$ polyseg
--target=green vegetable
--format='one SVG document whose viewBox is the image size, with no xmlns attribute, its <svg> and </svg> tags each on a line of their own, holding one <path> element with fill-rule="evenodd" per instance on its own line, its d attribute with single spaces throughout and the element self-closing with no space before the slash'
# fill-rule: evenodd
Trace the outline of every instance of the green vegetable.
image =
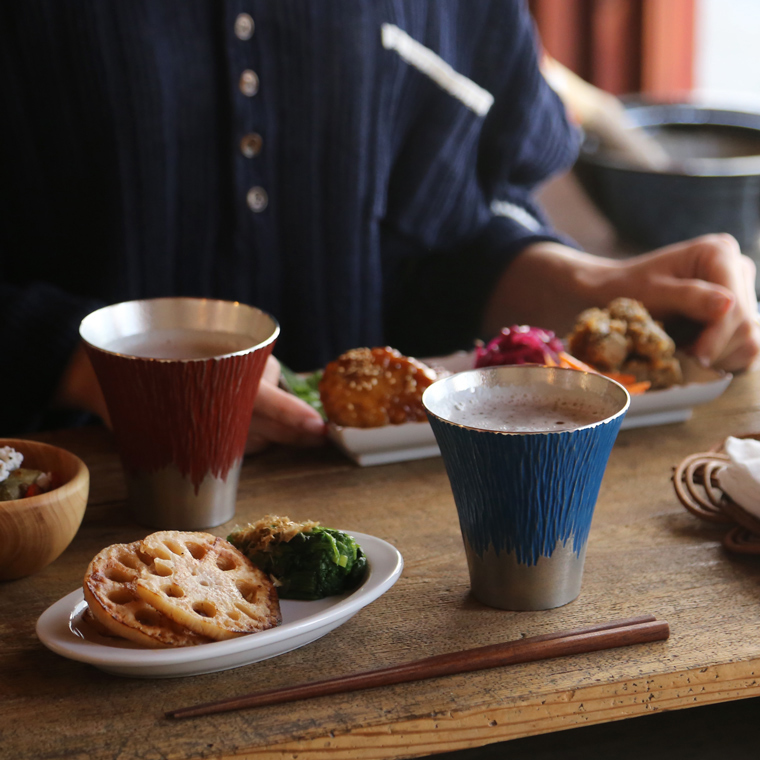
<svg viewBox="0 0 760 760">
<path fill-rule="evenodd" d="M 299 397 L 319 412 L 323 419 L 326 419 L 320 396 L 318 386 L 323 373 L 322 369 L 306 375 L 297 374 L 282 364 L 280 366 L 282 383 L 286 390 Z"/>
<path fill-rule="evenodd" d="M 280 597 L 286 599 L 314 600 L 329 596 L 342 594 L 357 587 L 364 579 L 367 563 L 361 547 L 349 536 L 343 532 L 309 523 L 304 523 L 305 529 L 293 532 L 292 527 L 299 524 L 289 523 L 290 529 L 282 539 L 277 535 L 276 530 L 262 533 L 262 521 L 244 528 L 237 528 L 228 536 L 228 540 L 254 563 L 273 578 Z"/>
<path fill-rule="evenodd" d="M 12 471 L 5 481 L 0 482 L 0 501 L 8 501 L 24 498 L 28 495 L 34 495 L 27 492 L 32 489 L 34 493 L 40 493 L 41 489 L 34 489 L 37 481 L 43 473 L 41 471 L 25 468 L 19 468 Z"/>
</svg>

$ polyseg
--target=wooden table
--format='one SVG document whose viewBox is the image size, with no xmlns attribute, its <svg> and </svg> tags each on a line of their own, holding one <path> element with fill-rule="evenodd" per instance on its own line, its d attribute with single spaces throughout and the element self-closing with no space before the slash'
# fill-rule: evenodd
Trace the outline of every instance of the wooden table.
<svg viewBox="0 0 760 760">
<path fill-rule="evenodd" d="M 330 448 L 317 451 L 274 449 L 245 462 L 236 522 L 276 513 L 380 536 L 400 548 L 406 563 L 402 577 L 388 593 L 319 641 L 275 659 L 222 673 L 170 680 L 140 680 L 115 677 L 48 652 L 35 637 L 35 620 L 49 605 L 78 586 L 90 558 L 106 544 L 136 540 L 150 531 L 130 522 L 123 503 L 123 480 L 107 434 L 97 428 L 45 436 L 83 456 L 92 471 L 91 499 L 83 525 L 67 552 L 36 576 L 0 585 L 0 758 L 46 758 L 200 758 L 299 759 L 415 757 L 644 714 L 760 695 L 760 637 L 760 558 L 730 556 L 719 545 L 723 530 L 698 521 L 677 503 L 670 481 L 671 469 L 686 455 L 708 448 L 725 437 L 760 431 L 760 373 L 738 376 L 721 399 L 699 408 L 688 423 L 622 432 L 613 451 L 592 526 L 583 591 L 577 601 L 555 611 L 513 613 L 486 608 L 469 598 L 466 566 L 453 502 L 440 458 L 361 469 Z M 162 717 L 164 710 L 278 686 L 393 664 L 429 655 L 643 613 L 669 620 L 673 633 L 667 642 L 548 661 L 174 723 Z M 224 536 L 231 524 L 212 530 Z"/>
</svg>

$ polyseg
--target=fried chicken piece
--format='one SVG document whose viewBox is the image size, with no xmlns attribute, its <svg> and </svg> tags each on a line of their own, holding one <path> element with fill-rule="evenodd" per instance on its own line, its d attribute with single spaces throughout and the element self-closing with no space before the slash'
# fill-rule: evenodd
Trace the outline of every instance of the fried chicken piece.
<svg viewBox="0 0 760 760">
<path fill-rule="evenodd" d="M 434 371 L 416 359 L 404 356 L 398 351 L 389 347 L 351 349 L 326 366 L 319 386 L 320 396 L 328 420 L 340 426 L 367 428 L 425 420 L 426 416 L 421 400 L 422 392 L 437 379 Z"/>
<path fill-rule="evenodd" d="M 635 322 L 629 323 L 627 333 L 631 337 L 633 353 L 649 359 L 654 362 L 659 359 L 672 357 L 675 351 L 675 343 L 667 334 L 661 325 L 650 319 L 648 322 Z"/>
<path fill-rule="evenodd" d="M 655 321 L 644 306 L 636 300 L 622 297 L 613 300 L 606 309 L 590 308 L 579 315 L 572 333 L 568 337 L 568 349 L 573 356 L 603 372 L 616 371 L 635 376 L 638 381 L 650 381 L 652 389 L 669 387 L 684 382 L 679 361 L 675 356 L 675 343 L 660 323 Z"/>
<path fill-rule="evenodd" d="M 649 381 L 651 390 L 668 388 L 683 382 L 682 366 L 676 357 L 659 358 L 653 361 L 638 357 L 634 357 L 624 363 L 621 369 L 623 373 L 635 376 L 637 381 Z"/>
<path fill-rule="evenodd" d="M 626 358 L 630 350 L 630 341 L 626 334 L 626 323 L 618 319 L 612 319 L 606 310 L 591 307 L 579 315 L 574 329 L 568 340 L 569 351 L 574 356 L 599 369 L 606 370 L 617 370 Z"/>
<path fill-rule="evenodd" d="M 621 320 L 627 323 L 642 322 L 648 322 L 652 320 L 651 316 L 646 308 L 638 301 L 629 298 L 619 297 L 609 303 L 607 310 L 611 318 Z"/>
</svg>

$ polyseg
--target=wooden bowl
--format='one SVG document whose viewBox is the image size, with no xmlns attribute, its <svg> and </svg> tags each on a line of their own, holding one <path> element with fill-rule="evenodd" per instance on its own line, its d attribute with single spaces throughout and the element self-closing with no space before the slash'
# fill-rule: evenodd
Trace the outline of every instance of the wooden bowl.
<svg viewBox="0 0 760 760">
<path fill-rule="evenodd" d="M 24 455 L 23 466 L 50 472 L 60 485 L 52 491 L 27 498 L 10 501 L 0 501 L 0 580 L 18 579 L 39 571 L 58 557 L 72 541 L 81 523 L 87 503 L 89 488 L 89 470 L 80 459 L 66 450 L 44 443 L 15 439 L 0 439 L 0 447 L 10 446 Z"/>
</svg>

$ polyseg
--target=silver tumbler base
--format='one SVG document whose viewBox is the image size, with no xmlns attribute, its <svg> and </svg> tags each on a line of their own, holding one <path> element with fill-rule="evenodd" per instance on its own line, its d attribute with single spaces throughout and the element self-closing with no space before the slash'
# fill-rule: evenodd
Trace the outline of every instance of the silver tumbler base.
<svg viewBox="0 0 760 760">
<path fill-rule="evenodd" d="M 128 505 L 135 520 L 142 525 L 156 528 L 178 530 L 195 530 L 217 526 L 231 520 L 235 515 L 239 476 L 242 463 L 241 459 L 230 470 L 224 480 L 207 475 L 201 483 L 196 493 L 195 486 L 172 465 L 157 471 L 125 474 L 128 496 Z"/>
<path fill-rule="evenodd" d="M 558 542 L 550 558 L 542 555 L 534 566 L 518 562 L 514 553 L 498 553 L 491 547 L 482 555 L 476 554 L 466 540 L 465 547 L 470 575 L 472 594 L 485 605 L 507 610 L 520 611 L 549 609 L 565 605 L 577 598 L 580 593 L 586 550 L 585 543 L 579 555 L 574 552 L 572 537 L 566 543 Z"/>
</svg>

